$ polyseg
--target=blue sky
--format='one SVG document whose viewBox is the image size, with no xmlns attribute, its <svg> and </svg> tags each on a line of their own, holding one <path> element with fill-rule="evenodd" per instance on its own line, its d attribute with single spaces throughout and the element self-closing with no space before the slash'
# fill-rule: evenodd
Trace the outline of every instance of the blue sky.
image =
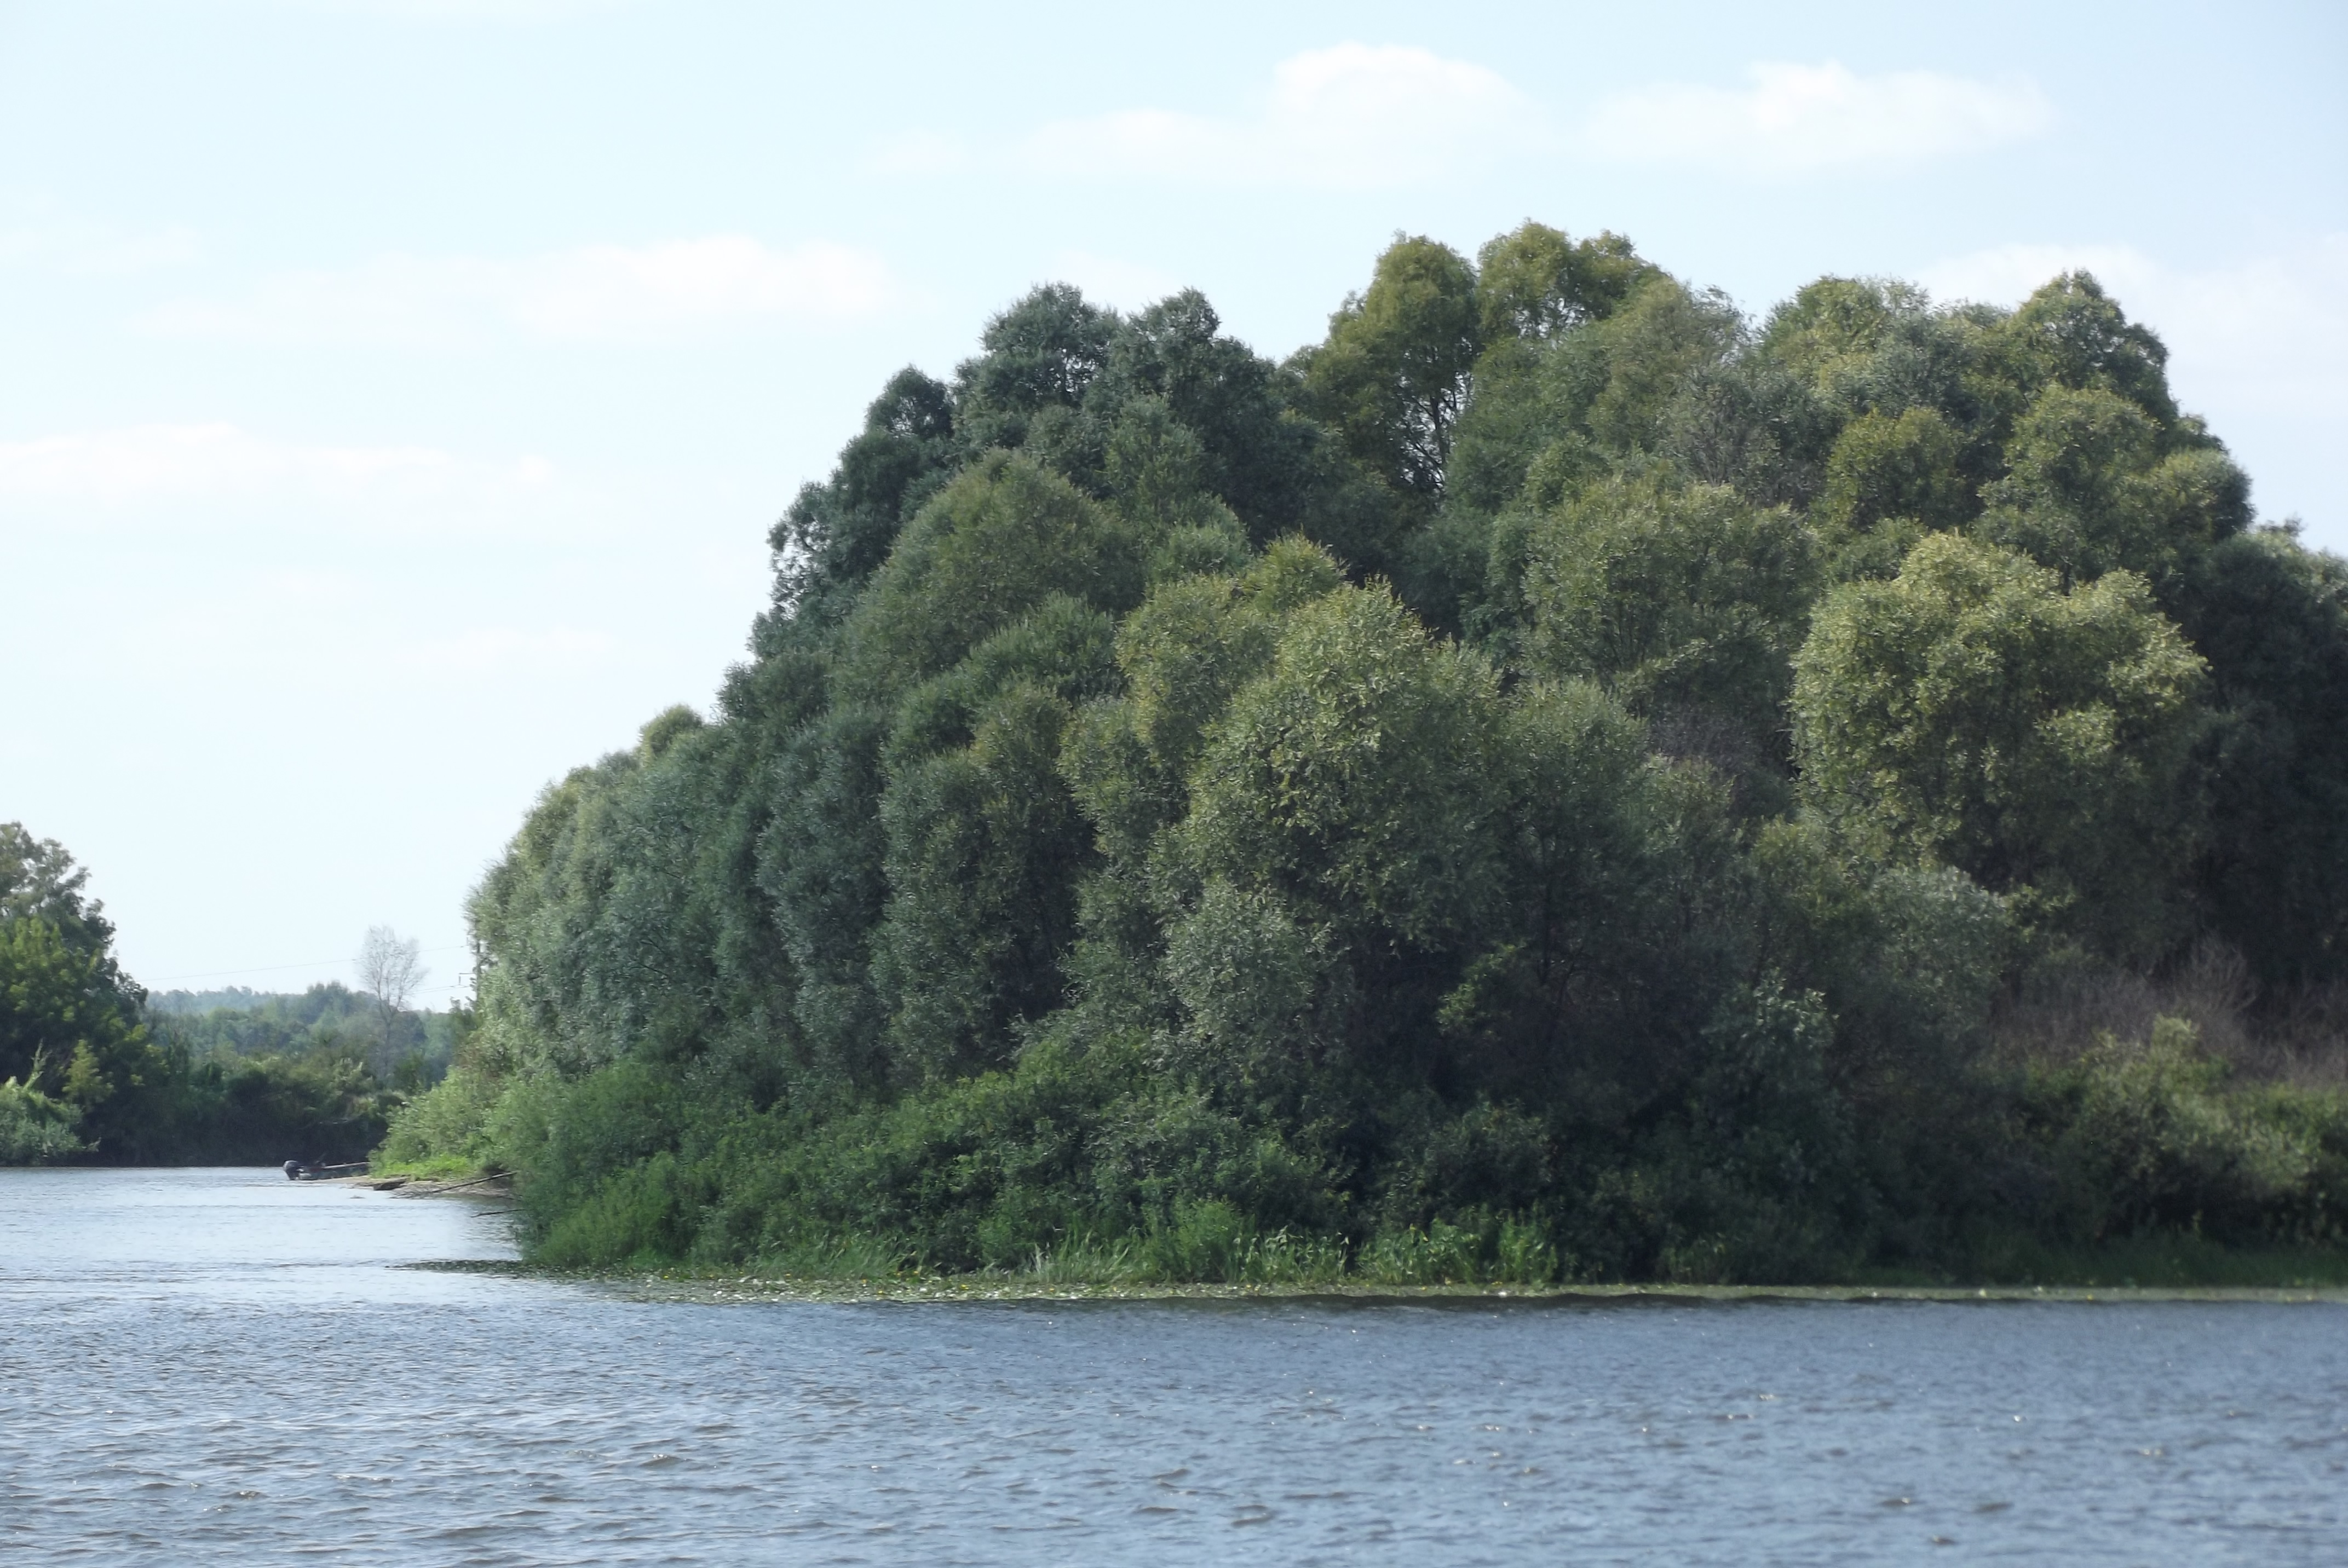
<svg viewBox="0 0 2348 1568">
<path fill-rule="evenodd" d="M 0 580 L 9 661 L 0 683 L 0 813 L 74 850 L 120 926 L 125 962 L 149 985 L 285 987 L 340 977 L 370 923 L 420 937 L 441 988 L 462 968 L 460 901 L 541 788 L 673 702 L 705 702 L 767 590 L 766 527 L 857 425 L 864 403 L 899 364 L 949 371 L 990 313 L 1038 281 L 1065 277 L 1119 306 L 1198 285 L 1236 333 L 1275 355 L 1307 342 L 1396 230 L 1472 247 L 1524 219 L 1630 234 L 1651 259 L 1757 312 L 1821 272 L 1906 275 L 1943 296 L 2012 301 L 2062 266 L 2087 264 L 2170 344 L 2172 382 L 2250 468 L 2261 513 L 2348 549 L 2348 10 L 2335 5 L 1232 5 L 823 7 L 521 0 L 0 0 Z"/>
</svg>

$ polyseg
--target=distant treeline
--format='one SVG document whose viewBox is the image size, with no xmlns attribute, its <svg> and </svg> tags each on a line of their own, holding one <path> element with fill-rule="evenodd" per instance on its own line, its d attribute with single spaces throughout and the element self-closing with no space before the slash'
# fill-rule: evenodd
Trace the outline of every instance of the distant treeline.
<svg viewBox="0 0 2348 1568">
<path fill-rule="evenodd" d="M 194 1055 L 235 1058 L 355 1054 L 381 1082 L 411 1092 L 437 1083 L 446 1071 L 463 1027 L 463 1014 L 385 1009 L 375 997 L 327 980 L 299 993 L 258 992 L 242 988 L 202 993 L 174 991 L 148 994 L 144 1005 L 152 1031 L 185 1043 Z"/>
<path fill-rule="evenodd" d="M 2330 1246 L 2348 1213 L 2348 1119 L 2337 1089 L 2340 986 L 2348 968 L 2348 567 L 2254 519 L 2248 478 L 2167 385 L 2164 347 L 2084 272 L 2055 278 L 2016 310 L 1940 304 L 1899 282 L 1822 278 L 1759 321 L 1664 273 L 1612 234 L 1580 241 L 1529 222 L 1468 258 L 1426 239 L 1398 240 L 1317 343 L 1276 364 L 1229 337 L 1195 292 L 1123 316 L 1046 286 L 1002 313 L 948 382 L 906 369 L 774 530 L 775 594 L 708 720 L 679 708 L 547 791 L 469 905 L 481 949 L 480 1030 L 446 1082 L 398 1115 L 386 1156 L 516 1168 L 541 1256 L 1220 1276 L 1784 1279 L 1882 1269 L 2017 1275 L 2130 1235 Z"/>
<path fill-rule="evenodd" d="M 469 1013 L 390 1012 L 370 997 L 329 981 L 297 996 L 251 992 L 147 994 L 121 971 L 112 954 L 113 926 L 84 892 L 87 876 L 55 841 L 36 840 L 18 824 L 0 824 L 0 1164 L 77 1161 L 105 1163 L 251 1163 L 365 1158 L 407 1097 L 438 1081 L 469 1023 Z"/>
</svg>

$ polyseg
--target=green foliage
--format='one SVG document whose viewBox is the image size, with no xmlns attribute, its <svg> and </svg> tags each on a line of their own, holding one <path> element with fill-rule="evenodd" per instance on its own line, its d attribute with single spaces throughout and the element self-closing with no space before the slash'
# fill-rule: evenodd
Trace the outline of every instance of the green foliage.
<svg viewBox="0 0 2348 1568">
<path fill-rule="evenodd" d="M 1802 640 L 1818 579 L 1817 545 L 1809 528 L 1786 507 L 1757 507 L 1721 486 L 1682 487 L 1643 479 L 1594 484 L 1533 528 L 1526 544 L 1522 594 L 1532 625 L 1525 646 L 1529 661 L 1563 677 L 1598 682 L 1635 712 L 1670 723 L 1680 746 L 1738 774 L 1770 769 L 1784 753 L 1779 717 L 1792 680 L 1790 659 Z"/>
<path fill-rule="evenodd" d="M 1973 1065 L 1986 1045 L 1991 1008 L 2007 977 L 2015 938 L 2005 903 L 1952 866 L 1889 864 L 1850 856 L 1816 819 L 1767 824 L 1754 845 L 1760 967 L 1824 1000 L 1835 1027 L 1828 1063 L 1838 1082 L 1861 1100 L 1892 1100 L 1903 1121 L 1918 1097 L 1946 1087 Z"/>
<path fill-rule="evenodd" d="M 1793 703 L 1806 800 L 1848 833 L 1911 864 L 1947 863 L 2107 956 L 2138 960 L 2157 956 L 2175 930 L 2171 892 L 2189 846 L 2178 787 L 2194 736 L 2204 662 L 2156 608 L 2142 580 L 2122 571 L 2065 592 L 2055 573 L 2022 556 L 1941 533 L 1918 543 L 1892 581 L 1847 583 L 1823 600 L 1797 659 Z"/>
<path fill-rule="evenodd" d="M 1156 831 L 1179 820 L 1187 809 L 1188 781 L 1209 732 L 1236 692 L 1270 665 L 1282 619 L 1303 604 L 1335 591 L 1344 580 L 1336 564 L 1309 543 L 1293 538 L 1275 543 L 1245 574 L 1193 574 L 1161 585 L 1117 630 L 1115 656 L 1125 687 L 1121 700 L 1096 706 L 1072 742 L 1063 762 L 1109 854 L 1138 860 Z"/>
<path fill-rule="evenodd" d="M 2021 416 L 2007 447 L 2009 476 L 1982 491 L 1988 508 L 1977 527 L 1984 536 L 2024 550 L 2070 580 L 2087 580 L 2123 568 L 2167 582 L 2200 550 L 2243 529 L 2249 519 L 2248 480 L 2219 451 L 2203 444 L 2162 455 L 2164 430 L 2133 402 L 2096 387 L 2076 390 L 2057 384 L 2044 390 Z"/>
<path fill-rule="evenodd" d="M 36 1088 L 51 1082 L 86 1110 L 127 1086 L 149 1050 L 145 1034 L 129 1000 L 110 983 L 104 959 L 72 945 L 58 926 L 36 916 L 0 923 L 0 1069 Z"/>
<path fill-rule="evenodd" d="M 1767 983 L 1727 999 L 1705 1032 L 1704 1059 L 1694 1081 L 1686 1136 L 1692 1159 L 1683 1155 L 1679 1225 L 1688 1233 L 1673 1271 L 1692 1278 L 1718 1269 L 1718 1277 L 1756 1280 L 1813 1278 L 1838 1273 L 1836 1254 L 1867 1195 L 1859 1182 L 1850 1108 L 1831 1084 L 1827 1069 L 1833 1024 L 1818 992 L 1792 998 Z"/>
<path fill-rule="evenodd" d="M 1449 1070 L 1464 1082 L 1619 1111 L 1666 1090 L 1732 965 L 1735 940 L 1725 918 L 1735 897 L 1725 798 L 1710 775 L 1652 755 L 1645 729 L 1592 687 L 1528 682 L 1514 693 L 1505 714 L 1493 778 L 1494 873 L 1488 919 L 1447 980 L 1436 1019 L 1449 1048 Z"/>
<path fill-rule="evenodd" d="M 780 562 L 776 586 L 777 613 L 764 619 L 754 640 L 768 653 L 798 625 L 827 626 L 846 610 L 850 598 L 884 560 L 905 520 L 951 472 L 953 457 L 954 408 L 949 389 L 910 367 L 895 375 L 867 412 L 866 429 L 843 450 L 838 471 L 828 484 L 807 486 L 769 537 Z"/>
<path fill-rule="evenodd" d="M 2228 1088 L 2224 1064 L 2201 1053 L 2191 1024 L 2164 1017 L 2145 1041 L 2124 1042 L 2106 1035 L 2075 1064 L 2035 1073 L 2024 1094 L 2025 1112 L 2042 1124 L 2054 1161 L 2057 1221 L 2076 1239 L 2097 1240 L 2180 1229 L 2222 1241 L 2337 1242 L 2348 1219 L 2348 1099 Z"/>
<path fill-rule="evenodd" d="M 1662 276 L 1659 270 L 1637 256 L 1629 241 L 1610 231 L 1576 242 L 1560 231 L 1529 220 L 1518 229 L 1488 242 L 1478 253 L 1478 288 L 1481 333 L 1486 343 L 1497 343 L 1505 335 L 1547 340 L 1570 328 L 1611 315 L 1644 284 Z"/>
<path fill-rule="evenodd" d="M 379 1167 L 467 1173 L 497 1159 L 489 1129 L 503 1087 L 477 1068 L 458 1066 L 430 1089 L 408 1101 L 392 1115 L 376 1159 Z"/>
<path fill-rule="evenodd" d="M 1934 407 L 1915 405 L 1892 417 L 1872 412 L 1849 422 L 1837 440 L 1827 462 L 1823 491 L 1812 517 L 1836 559 L 1837 577 L 1889 577 L 1921 534 L 1960 527 L 1970 517 L 1974 500 L 1961 466 L 1962 446 L 1961 434 Z"/>
<path fill-rule="evenodd" d="M 72 857 L 57 841 L 35 839 L 19 822 L 0 824 L 0 925 L 12 926 L 29 919 L 48 925 L 66 947 L 88 957 L 95 967 L 92 978 L 108 986 L 132 992 L 110 958 L 113 926 L 105 918 L 102 904 L 85 898 L 88 871 L 76 866 Z"/>
<path fill-rule="evenodd" d="M 1468 927 L 1491 872 L 1488 800 L 1500 709 L 1494 672 L 1473 654 L 1432 642 L 1392 596 L 1373 589 L 1344 590 L 1304 605 L 1288 617 L 1268 672 L 1236 694 L 1194 772 L 1191 809 L 1181 836 L 1181 854 L 1200 878 L 1245 882 L 1299 900 L 1319 917 L 1383 947 L 1426 945 Z"/>
<path fill-rule="evenodd" d="M 1141 597 L 1146 556 L 1133 531 L 1056 475 L 1023 456 L 993 452 L 959 476 L 915 517 L 850 619 L 843 636 L 843 694 L 891 701 L 922 680 L 943 672 L 988 636 L 1058 593 L 1116 613 L 1129 610 Z"/>
<path fill-rule="evenodd" d="M 1435 241 L 1401 237 L 1379 258 L 1369 288 L 1332 316 L 1328 339 L 1309 359 L 1304 376 L 1312 407 L 1342 438 L 1352 455 L 1383 480 L 1406 493 L 1431 498 L 1440 495 L 1457 424 L 1467 401 L 1469 374 L 1482 344 L 1475 270 L 1461 257 Z"/>
<path fill-rule="evenodd" d="M 1924 304 L 1920 292 L 1901 283 L 1826 276 L 1807 285 L 1772 313 L 1760 337 L 1760 353 L 1829 394 L 1857 377 L 1905 318 L 1919 313 Z"/>
<path fill-rule="evenodd" d="M 348 1055 L 321 1053 L 297 1058 L 263 1056 L 233 1062 L 216 1060 L 196 1064 L 187 1076 L 189 1103 L 182 1107 L 177 1136 L 164 1150 L 142 1151 L 142 1158 L 151 1162 L 165 1154 L 191 1163 L 275 1164 L 289 1157 L 335 1163 L 363 1161 L 385 1135 L 392 1100 L 363 1062 Z"/>
<path fill-rule="evenodd" d="M 435 1041 L 413 1014 L 396 1020 L 414 1033 L 386 1039 L 382 1012 L 339 985 L 314 987 L 302 998 L 257 997 L 249 991 L 198 999 L 180 992 L 153 999 L 122 974 L 111 955 L 112 926 L 83 894 L 87 876 L 56 842 L 35 840 L 16 824 L 0 825 L 0 1164 L 89 1158 L 113 1163 L 277 1163 L 286 1159 L 358 1159 L 384 1135 L 386 1114 L 400 1098 L 369 1065 L 369 1056 L 406 1062 L 418 1089 Z M 193 1010 L 196 1000 L 245 1004 Z"/>
<path fill-rule="evenodd" d="M 2307 551 L 2283 533 L 2260 533 L 2231 538 L 2208 554 L 2184 591 L 2180 616 L 2210 664 L 2215 721 L 2203 746 L 2210 804 L 2199 886 L 2215 931 L 2247 958 L 2269 982 L 2287 986 L 2325 982 L 2348 975 L 2348 569 L 2336 558 Z"/>
<path fill-rule="evenodd" d="M 1074 935 L 1077 881 L 1095 858 L 1058 764 L 1074 702 L 1105 687 L 1114 679 L 1109 620 L 1069 600 L 1058 599 L 1034 618 L 983 645 L 953 673 L 907 699 L 889 753 L 890 782 L 880 810 L 889 846 L 884 870 L 891 890 L 875 952 L 874 979 L 891 1015 L 890 1039 L 901 1072 L 929 1077 L 1005 1059 L 1014 1026 L 1050 1010 L 1065 989 L 1056 960 Z"/>
<path fill-rule="evenodd" d="M 1725 363 L 1735 349 L 1741 324 L 1723 297 L 1694 293 L 1660 274 L 1640 288 L 1612 314 L 1561 339 L 1542 367 L 1541 390 L 1564 451 L 1570 451 L 1577 436 L 1603 454 L 1653 453 L 1664 446 L 1665 422 L 1688 379 Z"/>
<path fill-rule="evenodd" d="M 0 1166 L 50 1163 L 84 1153 L 85 1146 L 75 1133 L 81 1117 L 77 1109 L 12 1077 L 0 1081 Z"/>
<path fill-rule="evenodd" d="M 1422 1286 L 1468 1284 L 1548 1285 L 1558 1277 L 1556 1252 L 1539 1225 L 1478 1213 L 1466 1225 L 1437 1219 L 1424 1230 L 1415 1227 L 1380 1233 L 1360 1255 L 1359 1277 L 1379 1284 Z"/>
<path fill-rule="evenodd" d="M 133 1154 L 148 1131 L 147 1090 L 161 1086 L 170 1065 L 155 1048 L 141 1020 L 144 992 L 121 973 L 111 953 L 113 928 L 100 905 L 85 897 L 88 875 L 55 840 L 36 840 L 19 823 L 0 824 L 0 1076 L 18 1087 L 13 1119 L 22 1129 L 18 1145 L 28 1159 L 46 1148 L 59 1155 L 86 1145 L 116 1156 Z M 50 1115 L 52 1096 L 64 1111 Z"/>
<path fill-rule="evenodd" d="M 2230 1080 L 2168 1031 L 2139 1049 L 2018 1030 L 2019 1009 L 2062 987 L 2154 987 L 2214 938 L 2273 989 L 2226 1048 L 2253 1061 L 2289 1006 L 2315 1018 L 2348 946 L 2348 603 L 2340 563 L 2253 527 L 2242 475 L 2167 391 L 2162 346 L 2082 273 L 2056 279 L 2017 311 L 1941 307 L 1897 282 L 1822 278 L 1756 324 L 1605 234 L 1581 241 L 1529 221 L 1476 252 L 1400 237 L 1316 343 L 1278 366 L 1231 339 L 1195 291 L 1122 316 L 1051 284 L 997 315 L 950 383 L 903 371 L 777 529 L 774 600 L 707 717 L 677 709 L 545 793 L 472 899 L 481 1002 L 448 1078 L 397 1110 L 383 1154 L 411 1168 L 513 1170 L 537 1257 L 592 1266 L 757 1266 L 847 1275 L 976 1270 L 1046 1280 L 1543 1284 L 1584 1279 L 1776 1280 L 2073 1267 L 2083 1247 L 2335 1245 L 2341 1112 L 2325 1091 Z M 64 1115 L 98 1116 L 114 1071 L 98 1047 L 40 1059 Z M 52 896 L 50 951 L 79 951 Z"/>
<path fill-rule="evenodd" d="M 1296 416 L 1290 405 L 1294 384 L 1267 361 L 1220 332 L 1220 319 L 1204 296 L 1188 289 L 1131 316 L 1111 338 L 1105 367 L 1085 390 L 1086 420 L 1109 433 L 1104 446 L 1104 478 L 1114 491 L 1130 474 L 1131 446 L 1120 452 L 1119 432 L 1158 426 L 1161 406 L 1169 440 L 1176 425 L 1195 442 L 1195 465 L 1187 462 L 1180 476 L 1240 518 L 1249 541 L 1259 545 L 1291 529 L 1310 526 L 1320 538 L 1354 530 L 1349 503 L 1360 492 L 1318 425 Z M 1195 496 L 1182 504 L 1212 514 Z M 1181 519 L 1195 526 L 1202 520 L 1194 513 Z"/>
<path fill-rule="evenodd" d="M 467 1009 L 440 1013 L 401 1012 L 388 1017 L 373 995 L 353 991 L 338 982 L 322 982 L 299 994 L 270 994 L 239 989 L 202 994 L 178 991 L 147 996 L 145 1019 L 149 1033 L 164 1050 L 182 1052 L 191 1060 L 341 1055 L 362 1061 L 376 1079 L 407 1091 L 420 1091 L 443 1074 L 471 1020 Z"/>
<path fill-rule="evenodd" d="M 54 1096 L 73 1109 L 84 1143 L 110 1158 L 136 1160 L 160 1132 L 149 1106 L 170 1075 L 171 1063 L 153 1044 L 138 1011 L 141 995 L 119 978 L 108 952 L 85 945 L 95 923 L 77 930 L 32 914 L 0 922 L 0 1071 L 29 1091 Z"/>
<path fill-rule="evenodd" d="M 1148 576 L 1153 583 L 1194 572 L 1242 568 L 1247 559 L 1247 531 L 1238 517 L 1209 487 L 1210 465 L 1205 443 L 1176 418 L 1162 399 L 1142 394 L 1127 401 L 1107 443 L 1103 478 L 1122 513 L 1151 544 Z"/>
<path fill-rule="evenodd" d="M 954 400 L 957 429 L 967 451 L 1034 446 L 1045 448 L 1066 436 L 1089 387 L 1106 364 L 1118 323 L 1114 313 L 1091 306 L 1074 287 L 1058 284 L 1041 287 L 989 323 L 982 339 L 983 354 L 958 367 Z"/>
<path fill-rule="evenodd" d="M 817 1080 L 868 1083 L 881 1075 L 882 1008 L 870 982 L 871 938 L 886 900 L 885 843 L 878 811 L 884 782 L 880 757 L 889 730 L 883 715 L 870 707 L 839 707 L 795 733 L 780 751 L 773 768 L 774 815 L 758 845 L 758 887 L 771 906 L 778 937 L 793 970 L 792 1020 L 799 1058 Z"/>
<path fill-rule="evenodd" d="M 2037 291 L 1997 327 L 1999 343 L 2027 384 L 2052 384 L 2080 391 L 2105 391 L 2127 399 L 2161 426 L 2175 425 L 2178 415 L 2165 381 L 2166 348 L 2147 328 L 2130 322 L 2090 274 L 2077 271 L 2060 275 Z"/>
</svg>

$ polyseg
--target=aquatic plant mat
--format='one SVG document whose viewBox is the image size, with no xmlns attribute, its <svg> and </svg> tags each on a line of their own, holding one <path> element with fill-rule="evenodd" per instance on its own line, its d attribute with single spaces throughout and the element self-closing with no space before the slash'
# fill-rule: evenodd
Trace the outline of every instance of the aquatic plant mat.
<svg viewBox="0 0 2348 1568">
<path fill-rule="evenodd" d="M 1216 1284 L 1088 1285 L 985 1276 L 855 1279 L 558 1268 L 510 1260 L 430 1260 L 398 1266 L 403 1268 L 602 1285 L 654 1300 L 708 1303 L 767 1300 L 812 1302 L 1324 1301 L 1363 1305 L 1391 1303 L 1690 1304 L 1780 1301 L 1836 1302 L 2041 1302 L 2095 1303 L 2192 1302 L 2348 1303 L 2348 1286 L 1813 1286 L 1581 1285 L 1546 1286 Z"/>
</svg>

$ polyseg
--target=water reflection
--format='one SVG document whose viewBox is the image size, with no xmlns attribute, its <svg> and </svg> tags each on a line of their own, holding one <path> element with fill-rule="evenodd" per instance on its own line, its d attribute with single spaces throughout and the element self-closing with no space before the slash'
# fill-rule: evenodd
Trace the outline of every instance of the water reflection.
<svg viewBox="0 0 2348 1568">
<path fill-rule="evenodd" d="M 1974 1560 L 2333 1563 L 2348 1543 L 2348 1314 L 2334 1306 L 2125 1306 L 1352 1307 L 1334 1304 L 719 1305 L 647 1302 L 583 1286 L 390 1268 L 416 1258 L 505 1255 L 496 1207 L 293 1184 L 266 1173 L 0 1173 L 0 1542 L 46 1559 L 159 1551 L 174 1562 L 446 1562 L 1429 1563 Z"/>
</svg>

